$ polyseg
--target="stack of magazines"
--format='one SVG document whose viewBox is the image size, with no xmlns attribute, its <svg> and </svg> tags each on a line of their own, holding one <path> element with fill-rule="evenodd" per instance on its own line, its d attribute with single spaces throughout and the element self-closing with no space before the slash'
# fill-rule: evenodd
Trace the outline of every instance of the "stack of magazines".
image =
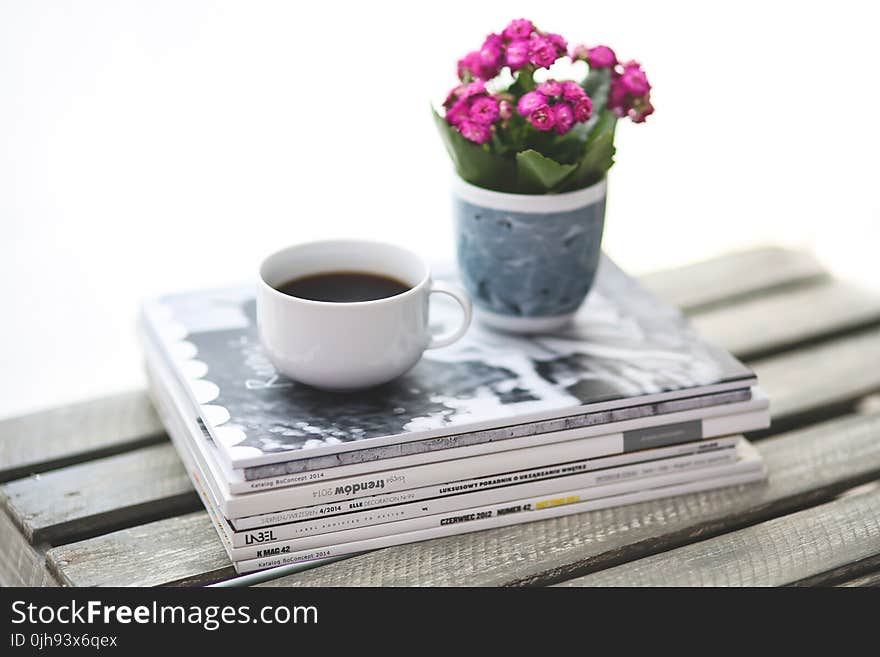
<svg viewBox="0 0 880 657">
<path fill-rule="evenodd" d="M 169 433 L 236 569 L 243 573 L 291 563 L 348 555 L 373 549 L 756 481 L 765 477 L 761 457 L 741 434 L 769 426 L 768 402 L 752 371 L 726 352 L 705 342 L 678 311 L 654 297 L 605 257 L 593 289 L 572 325 L 553 335 L 519 336 L 500 334 L 475 325 L 457 345 L 428 353 L 412 371 L 392 384 L 354 393 L 325 393 L 280 376 L 265 357 L 257 332 L 253 286 L 169 295 L 144 304 L 140 326 L 152 394 Z M 431 315 L 451 324 L 458 319 L 442 309 Z"/>
</svg>

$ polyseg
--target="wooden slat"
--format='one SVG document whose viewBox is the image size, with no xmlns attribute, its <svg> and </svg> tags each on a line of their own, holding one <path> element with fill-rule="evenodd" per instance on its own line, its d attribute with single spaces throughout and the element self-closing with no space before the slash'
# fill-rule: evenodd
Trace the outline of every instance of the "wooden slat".
<svg viewBox="0 0 880 657">
<path fill-rule="evenodd" d="M 0 509 L 0 586 L 4 587 L 17 586 L 57 586 L 57 582 L 46 566 L 42 550 L 29 544 L 17 529 L 14 522 Z"/>
<path fill-rule="evenodd" d="M 810 253 L 775 247 L 766 247 L 757 249 L 736 252 L 684 267 L 647 274 L 640 279 L 647 287 L 672 304 L 689 311 L 742 300 L 758 293 L 789 288 L 805 282 L 814 282 L 828 276 L 821 264 Z"/>
<path fill-rule="evenodd" d="M 91 539 L 51 549 L 47 554 L 49 568 L 62 584 L 70 586 L 186 586 L 202 585 L 230 578 L 235 572 L 213 528 L 206 512 L 202 511 L 122 530 Z"/>
<path fill-rule="evenodd" d="M 164 439 L 164 430 L 144 391 L 136 391 L 0 421 L 0 482 L 9 480 L 153 443 Z"/>
<path fill-rule="evenodd" d="M 126 453 L 71 466 L 5 484 L 0 489 L 6 498 L 7 511 L 30 542 L 57 544 L 198 509 L 200 505 L 185 470 L 171 444 L 166 442 Z"/>
<path fill-rule="evenodd" d="M 828 417 L 851 408 L 864 396 L 880 389 L 880 329 L 871 329 L 860 333 L 828 341 L 821 344 L 750 363 L 771 400 L 772 430 L 779 431 Z"/>
<path fill-rule="evenodd" d="M 849 416 L 763 441 L 759 445 L 770 473 L 769 483 L 734 487 L 459 536 L 381 550 L 265 584 L 269 586 L 468 585 L 517 585 L 553 583 L 645 556 L 831 499 L 838 493 L 880 476 L 880 414 L 863 416 Z"/>
<path fill-rule="evenodd" d="M 880 553 L 873 556 L 837 566 L 829 570 L 818 574 L 812 575 L 790 584 L 797 587 L 818 587 L 841 586 L 855 579 L 871 575 L 880 569 Z"/>
<path fill-rule="evenodd" d="M 565 582 L 562 586 L 783 586 L 880 554 L 880 490 L 872 493 L 846 497 L 744 529 Z"/>
<path fill-rule="evenodd" d="M 880 412 L 880 394 L 875 394 L 864 398 L 859 401 L 856 410 L 859 412 L 869 413 L 874 412 Z"/>
<path fill-rule="evenodd" d="M 696 315 L 693 319 L 696 328 L 704 335 L 743 359 L 752 359 L 800 346 L 804 344 L 880 323 L 880 292 L 868 290 L 852 284 L 838 281 L 828 281 L 819 284 L 757 298 Z"/>
</svg>

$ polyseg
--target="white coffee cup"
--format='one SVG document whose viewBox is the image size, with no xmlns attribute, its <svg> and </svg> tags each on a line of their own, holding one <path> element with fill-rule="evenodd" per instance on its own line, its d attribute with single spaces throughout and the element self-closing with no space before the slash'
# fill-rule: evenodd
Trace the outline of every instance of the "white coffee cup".
<svg viewBox="0 0 880 657">
<path fill-rule="evenodd" d="M 257 300 L 257 319 L 261 340 L 269 359 L 279 371 L 295 380 L 322 389 L 341 391 L 375 386 L 389 381 L 409 371 L 419 360 L 425 350 L 446 346 L 456 341 L 467 331 L 471 318 L 471 304 L 466 295 L 453 286 L 432 281 L 429 268 L 423 259 L 409 250 L 389 244 L 357 240 L 334 240 L 294 245 L 272 254 L 262 262 Z M 296 278 L 329 272 L 362 272 L 390 277 L 410 286 L 407 291 L 384 299 L 356 302 L 332 302 L 307 300 L 283 293 L 275 289 Z M 457 329 L 445 335 L 434 336 L 428 331 L 429 297 L 432 293 L 444 294 L 456 299 L 463 312 L 463 321 Z"/>
</svg>

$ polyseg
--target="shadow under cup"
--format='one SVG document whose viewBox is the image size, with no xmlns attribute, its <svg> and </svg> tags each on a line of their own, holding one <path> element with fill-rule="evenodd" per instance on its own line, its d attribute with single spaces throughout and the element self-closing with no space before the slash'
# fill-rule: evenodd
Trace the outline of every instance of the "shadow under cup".
<svg viewBox="0 0 880 657">
<path fill-rule="evenodd" d="M 261 266 L 257 305 L 257 318 L 261 341 L 270 360 L 280 372 L 296 380 L 322 389 L 343 391 L 379 385 L 403 374 L 417 363 L 431 339 L 428 330 L 428 299 L 431 288 L 430 270 L 424 260 L 412 252 L 394 245 L 356 240 L 339 240 L 291 246 L 268 257 Z M 356 302 L 331 302 L 302 299 L 278 291 L 278 287 L 296 278 L 331 272 L 361 272 L 395 278 L 409 287 L 407 291 L 387 298 Z"/>
</svg>

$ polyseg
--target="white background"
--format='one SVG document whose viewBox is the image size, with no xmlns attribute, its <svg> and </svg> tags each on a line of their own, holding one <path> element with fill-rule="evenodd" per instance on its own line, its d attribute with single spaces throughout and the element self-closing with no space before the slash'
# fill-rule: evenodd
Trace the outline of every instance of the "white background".
<svg viewBox="0 0 880 657">
<path fill-rule="evenodd" d="M 525 16 L 573 41 L 611 44 L 622 57 L 640 59 L 652 80 L 657 113 L 644 125 L 621 124 L 617 134 L 618 161 L 611 175 L 605 249 L 633 273 L 678 264 L 766 241 L 813 248 L 838 274 L 879 285 L 880 202 L 877 198 L 880 97 L 877 19 L 867 2 L 517 2 L 347 3 L 335 2 L 40 2 L 0 0 L 0 385 L 0 417 L 143 384 L 133 327 L 139 300 L 155 293 L 252 279 L 260 256 L 290 242 L 333 236 L 364 236 L 403 243 L 436 260 L 451 257 L 453 241 L 448 205 L 450 166 L 430 119 L 429 104 L 453 85 L 455 60 L 513 17 Z"/>
</svg>

